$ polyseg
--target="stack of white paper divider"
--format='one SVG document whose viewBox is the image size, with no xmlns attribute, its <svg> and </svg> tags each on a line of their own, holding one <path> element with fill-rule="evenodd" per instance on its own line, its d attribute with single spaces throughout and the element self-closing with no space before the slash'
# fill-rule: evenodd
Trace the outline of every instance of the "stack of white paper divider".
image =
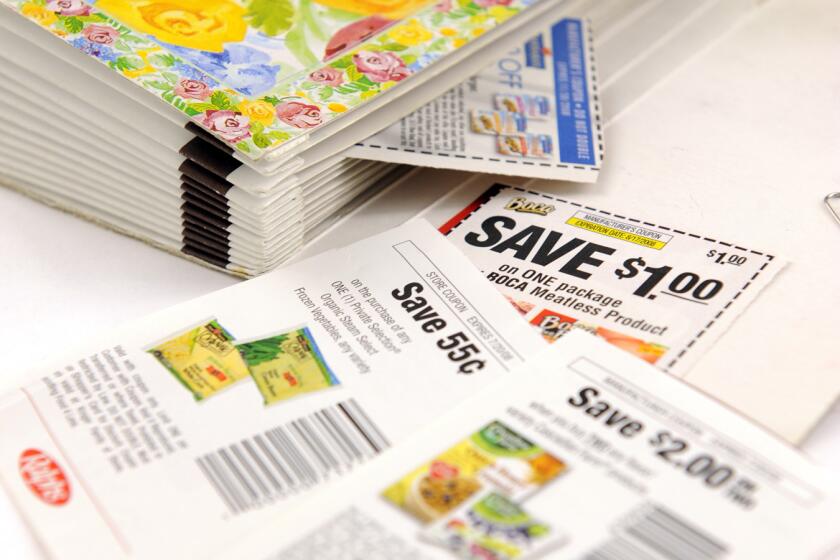
<svg viewBox="0 0 840 560">
<path fill-rule="evenodd" d="M 590 18 L 607 53 L 607 80 L 614 90 L 627 91 L 607 113 L 640 94 L 656 79 L 641 62 L 663 69 L 662 53 L 669 53 L 672 65 L 697 48 L 700 41 L 752 4 L 752 0 L 661 1 L 447 0 L 442 1 L 326 0 L 241 1 L 75 0 L 0 0 L 0 112 L 17 131 L 0 139 L 0 183 L 114 229 L 235 274 L 253 276 L 283 263 L 326 225 L 408 171 L 406 164 L 594 182 L 603 153 L 591 34 L 579 16 Z M 674 49 L 674 42 L 691 43 L 691 48 Z M 487 69 L 457 86 L 463 77 Z"/>
</svg>

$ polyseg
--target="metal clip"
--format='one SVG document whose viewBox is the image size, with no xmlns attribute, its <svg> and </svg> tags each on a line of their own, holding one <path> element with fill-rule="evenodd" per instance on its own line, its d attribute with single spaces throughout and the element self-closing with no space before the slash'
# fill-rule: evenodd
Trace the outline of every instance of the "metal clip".
<svg viewBox="0 0 840 560">
<path fill-rule="evenodd" d="M 838 200 L 838 205 L 840 205 L 840 192 L 832 192 L 825 196 L 824 202 L 829 211 L 836 221 L 840 224 L 840 214 L 831 203 L 833 199 L 834 200 Z"/>
</svg>

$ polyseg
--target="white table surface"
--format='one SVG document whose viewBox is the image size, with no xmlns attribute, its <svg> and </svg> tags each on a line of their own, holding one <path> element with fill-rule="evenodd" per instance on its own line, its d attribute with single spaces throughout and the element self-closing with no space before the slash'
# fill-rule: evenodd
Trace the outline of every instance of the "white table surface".
<svg viewBox="0 0 840 560">
<path fill-rule="evenodd" d="M 592 204 L 609 207 L 624 185 L 633 185 L 661 172 L 672 177 L 678 170 L 686 178 L 661 191 L 660 198 L 684 209 L 709 197 L 709 185 L 733 185 L 729 203 L 743 204 L 744 212 L 763 213 L 789 230 L 787 236 L 774 236 L 772 247 L 792 260 L 809 262 L 776 282 L 791 290 L 808 286 L 809 293 L 794 298 L 816 314 L 822 309 L 821 327 L 807 332 L 813 343 L 802 351 L 804 368 L 797 374 L 807 379 L 810 364 L 826 363 L 840 375 L 840 350 L 835 343 L 840 327 L 840 225 L 834 224 L 836 239 L 823 242 L 828 221 L 820 196 L 840 189 L 840 14 L 834 0 L 773 0 L 757 11 L 756 15 L 695 58 L 647 95 L 607 133 L 608 158 L 600 186 L 570 187 L 570 194 L 579 198 L 586 189 L 592 189 Z M 8 190 L 0 189 L 0 258 L 5 267 L 0 276 L 0 347 L 3 351 L 0 389 L 14 387 L 30 366 L 71 349 L 96 332 L 103 332 L 127 320 L 238 282 L 233 278 L 201 267 L 44 206 Z M 816 461 L 836 470 L 840 467 L 840 408 L 835 407 L 803 444 L 803 450 Z M 6 559 L 39 557 L 37 549 L 4 496 L 0 492 L 0 555 Z M 698 214 L 692 218 L 704 229 L 762 246 L 762 231 L 739 231 L 737 214 L 726 225 L 720 216 Z M 790 213 L 805 207 L 801 232 L 792 221 L 780 215 L 777 197 L 791 200 Z M 723 360 L 739 351 L 732 340 L 740 331 L 726 337 L 713 354 Z M 783 330 L 810 327 L 806 321 L 791 324 L 781 319 L 776 327 Z M 817 228 L 815 244 L 801 246 L 809 227 Z M 735 327 L 748 332 L 750 308 Z M 772 303 L 780 295 L 764 294 Z M 813 289 L 814 278 L 823 289 Z"/>
</svg>

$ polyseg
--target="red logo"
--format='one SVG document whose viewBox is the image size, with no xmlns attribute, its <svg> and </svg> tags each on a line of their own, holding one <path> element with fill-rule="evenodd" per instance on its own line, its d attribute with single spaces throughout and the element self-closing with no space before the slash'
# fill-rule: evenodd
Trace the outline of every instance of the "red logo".
<svg viewBox="0 0 840 560">
<path fill-rule="evenodd" d="M 49 456 L 37 449 L 27 449 L 19 457 L 19 472 L 24 482 L 38 498 L 49 505 L 58 506 L 66 504 L 69 500 L 71 495 L 69 481 L 60 466 Z"/>
</svg>

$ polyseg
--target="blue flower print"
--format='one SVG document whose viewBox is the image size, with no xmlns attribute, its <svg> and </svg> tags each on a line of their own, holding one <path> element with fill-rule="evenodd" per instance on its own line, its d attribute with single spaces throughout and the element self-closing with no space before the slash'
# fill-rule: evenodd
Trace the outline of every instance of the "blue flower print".
<svg viewBox="0 0 840 560">
<path fill-rule="evenodd" d="M 207 73 L 185 63 L 179 61 L 173 68 L 174 71 L 178 73 L 179 76 L 189 79 L 203 82 L 212 88 L 218 87 L 219 83 Z"/>
<path fill-rule="evenodd" d="M 106 62 L 110 62 L 116 60 L 118 56 L 111 47 L 92 42 L 84 38 L 77 38 L 72 41 L 71 45 L 85 53 Z"/>
<path fill-rule="evenodd" d="M 408 67 L 412 72 L 416 72 L 430 65 L 436 60 L 442 56 L 437 53 L 427 53 L 418 57 L 416 61 L 408 66 Z"/>
<path fill-rule="evenodd" d="M 281 66 L 269 64 L 271 58 L 266 53 L 242 44 L 233 44 L 228 46 L 220 53 L 201 51 L 166 45 L 170 51 L 239 92 L 245 95 L 251 96 L 261 94 L 275 86 L 277 74 Z"/>
</svg>

